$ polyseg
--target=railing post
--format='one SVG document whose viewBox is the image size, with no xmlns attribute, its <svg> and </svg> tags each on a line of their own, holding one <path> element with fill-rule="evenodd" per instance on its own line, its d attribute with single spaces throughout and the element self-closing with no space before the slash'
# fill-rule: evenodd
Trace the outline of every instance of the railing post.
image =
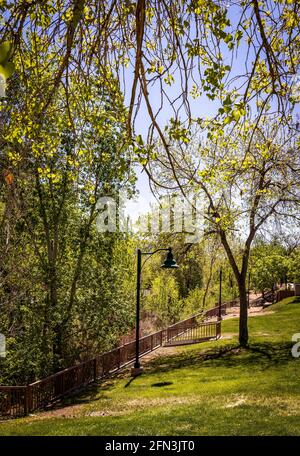
<svg viewBox="0 0 300 456">
<path fill-rule="evenodd" d="M 29 412 L 29 387 L 27 387 L 29 386 L 25 387 L 24 394 L 24 415 L 27 416 L 28 416 Z"/>
<path fill-rule="evenodd" d="M 28 415 L 33 409 L 33 389 L 31 385 L 28 385 L 27 388 L 27 398 L 28 400 L 27 405 Z"/>
<path fill-rule="evenodd" d="M 218 321 L 217 324 L 217 329 L 216 327 L 217 331 L 217 337 L 218 339 L 221 335 L 221 321 Z"/>
</svg>

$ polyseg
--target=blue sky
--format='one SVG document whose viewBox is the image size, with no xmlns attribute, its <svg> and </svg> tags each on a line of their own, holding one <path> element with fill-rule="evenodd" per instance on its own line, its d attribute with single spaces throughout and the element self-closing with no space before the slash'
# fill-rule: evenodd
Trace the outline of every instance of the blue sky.
<svg viewBox="0 0 300 456">
<path fill-rule="evenodd" d="M 194 119 L 198 117 L 204 118 L 213 116 L 221 105 L 216 101 L 209 100 L 205 95 L 202 95 L 195 99 L 189 96 L 189 100 Z M 146 140 L 149 125 L 152 124 L 144 101 L 142 101 L 135 124 L 135 130 L 136 134 L 140 134 Z M 146 204 L 155 201 L 155 200 L 150 190 L 148 177 L 140 166 L 136 166 L 138 179 L 137 184 L 137 188 L 142 196 Z M 234 61 L 231 72 L 231 76 L 245 72 L 244 62 L 242 58 L 246 50 L 246 46 L 241 43 Z M 168 121 L 174 114 L 169 104 L 166 102 L 158 117 L 158 121 L 161 128 L 165 126 Z M 159 84 L 155 84 L 150 90 L 149 95 L 154 112 L 159 107 L 160 101 L 160 89 Z M 169 96 L 174 100 L 180 91 L 179 84 L 179 74 L 173 73 L 175 83 L 171 86 L 163 85 L 168 91 Z M 236 20 L 235 17 L 238 17 L 237 11 L 238 7 L 232 6 L 228 9 L 230 19 L 233 24 Z M 130 88 L 132 84 L 133 72 L 133 67 L 128 68 L 126 78 L 126 85 Z M 225 57 L 224 63 L 231 66 L 231 53 L 228 52 L 227 47 L 223 47 L 222 52 Z M 125 102 L 128 106 L 130 99 L 130 90 L 126 91 Z M 189 91 L 193 83 L 191 81 Z M 242 61 L 243 68 L 240 66 Z"/>
<path fill-rule="evenodd" d="M 232 54 L 225 45 L 220 49 L 224 58 L 224 64 L 231 66 L 230 79 L 235 76 L 241 75 L 246 73 L 246 58 L 248 46 L 242 38 L 240 45 L 234 53 L 234 57 L 232 61 Z M 189 97 L 190 104 L 193 118 L 202 118 L 214 116 L 220 106 L 219 102 L 210 100 L 204 95 L 202 95 L 196 99 Z M 135 133 L 141 135 L 146 140 L 148 128 L 151 123 L 145 103 L 142 100 L 135 124 Z M 141 167 L 137 165 L 137 177 L 138 175 L 137 187 L 145 202 L 146 205 L 155 200 L 150 190 L 148 178 L 145 172 L 141 172 Z M 167 102 L 163 107 L 157 119 L 162 130 L 169 120 L 174 114 L 169 104 Z M 154 113 L 159 106 L 160 102 L 160 87 L 157 83 L 149 89 L 149 96 Z M 180 93 L 179 82 L 179 73 L 173 72 L 175 83 L 170 87 L 165 84 L 164 88 L 168 91 L 168 95 L 173 99 Z M 130 91 L 132 84 L 133 67 L 131 65 L 126 72 L 126 87 L 125 102 L 128 106 L 130 99 Z M 228 0 L 228 17 L 234 27 L 240 16 L 239 12 L 240 8 L 237 6 L 232 6 Z M 251 69 L 251 64 L 254 59 L 253 50 L 249 51 L 248 60 Z M 181 120 L 184 120 L 184 112 L 182 112 Z M 192 81 L 188 89 L 191 90 Z M 236 84 L 240 85 L 240 81 Z"/>
</svg>

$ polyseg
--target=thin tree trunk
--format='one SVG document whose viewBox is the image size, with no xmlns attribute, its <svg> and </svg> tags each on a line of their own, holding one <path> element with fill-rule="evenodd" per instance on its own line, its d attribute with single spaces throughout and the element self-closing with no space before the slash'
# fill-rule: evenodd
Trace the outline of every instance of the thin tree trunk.
<svg viewBox="0 0 300 456">
<path fill-rule="evenodd" d="M 251 241 L 253 237 L 253 232 L 249 237 L 246 244 L 244 253 L 243 258 L 242 268 L 241 273 L 239 270 L 230 247 L 227 240 L 225 232 L 221 230 L 220 234 L 221 240 L 227 254 L 228 259 L 236 278 L 238 284 L 239 292 L 240 307 L 239 330 L 239 342 L 242 347 L 247 347 L 248 343 L 248 301 L 247 296 L 246 281 L 248 265 L 250 247 Z"/>
<path fill-rule="evenodd" d="M 241 347 L 247 347 L 248 343 L 248 305 L 246 285 L 246 279 L 245 277 L 241 275 L 239 279 L 239 284 L 238 282 L 239 290 L 240 307 L 239 330 L 239 342 Z"/>
<path fill-rule="evenodd" d="M 213 266 L 215 259 L 216 258 L 212 256 L 211 258 L 210 265 L 209 274 L 206 285 L 203 297 L 202 304 L 202 309 L 205 309 L 206 301 L 207 296 L 211 282 L 212 276 L 212 272 Z"/>
</svg>

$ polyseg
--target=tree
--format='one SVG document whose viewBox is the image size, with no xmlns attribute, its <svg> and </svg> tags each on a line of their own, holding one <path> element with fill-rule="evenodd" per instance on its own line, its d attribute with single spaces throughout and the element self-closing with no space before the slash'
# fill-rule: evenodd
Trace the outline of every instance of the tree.
<svg viewBox="0 0 300 456">
<path fill-rule="evenodd" d="M 261 130 L 268 117 L 274 112 L 282 125 L 295 130 L 291 115 L 300 95 L 295 79 L 299 66 L 299 2 L 291 0 L 245 0 L 226 9 L 222 0 L 198 0 L 184 1 L 138 0 L 134 2 L 119 0 L 82 0 L 43 2 L 26 2 L 18 0 L 5 2 L 1 7 L 0 36 L 13 45 L 12 59 L 16 71 L 8 81 L 8 86 L 19 79 L 25 90 L 23 108 L 10 112 L 9 98 L 1 100 L 1 108 L 11 116 L 10 130 L 2 132 L 5 139 L 9 136 L 12 156 L 9 169 L 4 165 L 3 182 L 10 182 L 21 165 L 25 169 L 35 153 L 47 156 L 47 147 L 52 144 L 53 135 L 47 129 L 47 123 L 56 117 L 62 131 L 67 129 L 76 130 L 76 120 L 80 107 L 85 111 L 86 104 L 82 100 L 92 103 L 96 82 L 109 96 L 109 102 L 114 111 L 89 112 L 89 116 L 98 134 L 106 133 L 107 123 L 100 121 L 106 118 L 122 123 L 126 128 L 118 142 L 121 150 L 128 145 L 132 147 L 152 182 L 164 187 L 164 182 L 157 179 L 152 167 L 158 157 L 157 144 L 161 146 L 172 187 L 185 193 L 182 176 L 178 172 L 177 152 L 173 150 L 174 141 L 183 150 L 183 165 L 188 167 L 189 179 L 201 188 L 209 203 L 208 226 L 219 235 L 239 285 L 241 300 L 241 327 L 240 340 L 244 345 L 247 341 L 245 301 L 245 277 L 251 243 L 257 231 L 281 205 L 285 190 L 272 178 L 279 174 L 284 181 L 295 178 L 296 168 L 291 157 L 288 167 L 282 157 L 287 176 L 276 164 L 269 169 L 269 159 L 267 151 L 274 148 L 273 139 L 264 152 L 255 151 L 257 142 L 265 142 Z M 248 210 L 248 237 L 244 247 L 242 264 L 238 264 L 230 246 L 231 228 L 237 213 L 230 217 L 231 208 L 224 208 L 221 203 L 231 198 L 230 194 L 221 195 L 218 176 L 214 176 L 214 166 L 220 166 L 220 176 L 224 182 L 239 182 L 254 177 L 254 186 L 242 191 Z M 215 156 L 213 150 L 200 149 L 206 175 L 190 174 L 191 163 L 187 163 L 186 145 L 191 141 L 195 125 L 220 149 Z M 231 135 L 235 135 L 237 145 L 241 143 L 246 159 L 240 154 L 236 164 L 229 163 L 235 160 L 224 146 L 224 135 L 235 151 Z M 211 115 L 207 118 L 199 109 L 197 98 L 205 102 L 211 101 Z M 147 128 L 148 134 L 134 131 L 139 114 Z M 64 102 L 60 109 L 65 114 L 62 121 L 55 108 L 62 93 Z M 271 203 L 272 197 L 267 192 L 278 190 L 278 205 Z M 124 92 L 129 87 L 128 108 L 124 110 Z M 46 135 L 46 140 L 40 151 L 34 151 L 32 145 L 42 143 Z M 273 183 L 269 186 L 266 180 L 271 177 Z M 56 135 L 56 147 L 61 139 Z M 264 214 L 262 202 L 267 202 Z M 88 157 L 89 153 L 86 149 L 83 157 Z M 148 120 L 142 107 L 146 107 Z M 256 164 L 257 152 L 260 157 Z"/>
<path fill-rule="evenodd" d="M 299 247 L 292 252 L 288 261 L 287 262 L 288 272 L 288 276 L 289 280 L 299 284 L 300 280 L 299 263 L 300 255 Z"/>
<path fill-rule="evenodd" d="M 226 4 L 221 0 L 196 0 L 184 1 L 138 0 L 134 2 L 119 0 L 79 0 L 56 2 L 24 2 L 19 0 L 4 3 L 1 7 L 3 17 L 0 27 L 0 35 L 14 45 L 13 59 L 17 73 L 27 78 L 34 65 L 40 81 L 35 90 L 37 98 L 42 84 L 44 101 L 39 105 L 37 115 L 41 116 L 49 109 L 57 91 L 62 87 L 68 88 L 68 78 L 72 74 L 84 79 L 97 71 L 102 84 L 115 91 L 115 103 L 120 103 L 122 98 L 117 84 L 112 82 L 112 75 L 130 90 L 126 123 L 130 140 L 134 140 L 134 123 L 142 106 L 146 106 L 149 118 L 149 133 L 146 148 L 136 144 L 142 159 L 147 160 L 151 147 L 159 136 L 170 159 L 173 154 L 168 145 L 169 134 L 185 139 L 192 122 L 203 123 L 194 100 L 202 95 L 213 102 L 212 106 L 217 107 L 206 126 L 212 133 L 228 123 L 238 129 L 243 129 L 243 120 L 249 109 L 255 114 L 258 127 L 262 115 L 272 107 L 288 121 L 287 117 L 299 98 L 294 81 L 299 64 L 299 2 L 295 0 L 267 0 L 262 3 L 257 0 L 248 0 Z M 173 114 L 173 130 L 165 133 L 160 115 L 164 109 Z M 47 72 L 47 65 L 40 65 L 39 55 L 47 53 L 51 71 Z M 29 57 L 26 52 L 30 38 L 34 39 L 34 51 Z M 158 90 L 160 97 L 150 96 Z M 42 77 L 46 72 L 47 78 Z"/>
<path fill-rule="evenodd" d="M 122 147 L 124 127 L 117 119 L 118 107 L 112 103 L 111 93 L 91 78 L 88 88 L 70 74 L 67 96 L 61 88 L 55 95 L 51 107 L 40 120 L 36 118 L 38 100 L 28 107 L 29 99 L 36 96 L 34 83 L 44 85 L 47 74 L 40 80 L 33 72 L 29 86 L 19 77 L 8 89 L 10 103 L 1 114 L 1 162 L 2 168 L 1 205 L 1 230 L 0 234 L 2 299 L 1 331 L 8 335 L 9 355 L 5 364 L 6 377 L 26 381 L 56 370 L 78 360 L 85 353 L 111 348 L 118 339 L 120 332 L 126 331 L 131 324 L 132 290 L 127 286 L 132 264 L 120 254 L 116 257 L 116 243 L 126 241 L 126 236 L 113 234 L 106 236 L 96 231 L 97 201 L 100 196 L 115 195 L 122 182 L 129 193 L 133 189 L 134 175 L 128 167 L 131 151 Z M 128 271 L 119 272 L 116 264 L 123 264 Z M 40 64 L 46 59 L 48 55 L 41 55 Z M 29 38 L 28 46 L 34 46 Z"/>
<path fill-rule="evenodd" d="M 251 251 L 250 264 L 251 278 L 251 282 L 255 289 L 261 291 L 263 295 L 266 289 L 273 289 L 274 284 L 284 281 L 287 273 L 287 258 L 286 253 L 283 247 L 274 243 L 265 243 L 259 242 Z"/>
<path fill-rule="evenodd" d="M 179 297 L 178 285 L 174 276 L 168 272 L 163 272 L 153 280 L 150 295 L 145 300 L 145 307 L 147 310 L 155 313 L 158 328 L 159 327 L 165 327 L 178 321 L 182 310 L 182 303 Z"/>
<path fill-rule="evenodd" d="M 241 346 L 246 346 L 248 342 L 247 311 L 247 293 L 246 282 L 251 245 L 257 233 L 271 221 L 281 217 L 297 216 L 299 209 L 299 156 L 297 142 L 294 132 L 283 129 L 280 122 L 265 119 L 265 128 L 255 132 L 253 144 L 249 149 L 247 135 L 252 132 L 250 123 L 244 136 L 228 136 L 225 132 L 205 143 L 195 140 L 193 146 L 172 145 L 173 155 L 173 169 L 170 170 L 168 156 L 161 151 L 157 163 L 158 175 L 162 177 L 162 186 L 167 187 L 172 179 L 173 170 L 175 170 L 179 184 L 185 194 L 189 195 L 191 191 L 196 191 L 198 197 L 206 201 L 205 230 L 207 235 L 212 234 L 217 235 L 224 248 L 238 286 L 240 301 L 240 316 L 239 339 Z M 238 236 L 242 248 L 240 252 L 235 251 L 235 240 Z"/>
</svg>

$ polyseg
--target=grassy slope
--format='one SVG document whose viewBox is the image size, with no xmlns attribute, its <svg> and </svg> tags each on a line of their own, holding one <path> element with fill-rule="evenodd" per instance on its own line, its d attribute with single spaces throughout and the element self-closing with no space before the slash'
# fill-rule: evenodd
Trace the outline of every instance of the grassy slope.
<svg viewBox="0 0 300 456">
<path fill-rule="evenodd" d="M 0 424 L 0 435 L 268 435 L 300 435 L 300 360 L 291 356 L 291 335 L 300 331 L 300 302 L 296 302 L 292 297 L 273 306 L 274 314 L 250 318 L 250 350 L 238 350 L 236 340 L 238 319 L 227 320 L 223 324 L 223 336 L 229 335 L 220 341 L 179 348 L 171 356 L 157 359 L 148 364 L 146 371 L 142 376 L 130 381 L 129 371 L 107 381 L 98 388 L 93 388 L 87 393 L 72 400 L 77 406 L 71 409 L 72 416 L 54 416 L 45 413 Z"/>
</svg>

